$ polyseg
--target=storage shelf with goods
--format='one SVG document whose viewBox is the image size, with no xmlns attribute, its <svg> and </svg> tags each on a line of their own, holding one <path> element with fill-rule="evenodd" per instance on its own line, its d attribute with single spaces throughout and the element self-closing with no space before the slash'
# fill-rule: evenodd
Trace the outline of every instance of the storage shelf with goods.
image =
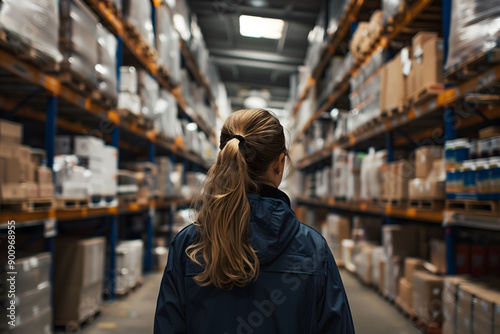
<svg viewBox="0 0 500 334">
<path fill-rule="evenodd" d="M 488 277 L 498 280 L 500 202 L 498 197 L 497 174 L 500 169 L 498 120 L 500 116 L 498 83 L 500 79 L 498 40 L 485 28 L 500 15 L 483 1 L 451 0 L 441 4 L 430 1 L 396 2 L 399 14 L 389 21 L 374 42 L 368 44 L 359 34 L 369 36 L 368 25 L 359 24 L 350 42 L 350 58 L 331 58 L 331 68 L 325 73 L 327 90 L 321 90 L 321 81 L 313 81 L 295 119 L 298 125 L 291 151 L 292 159 L 300 171 L 295 178 L 297 187 L 296 212 L 304 222 L 323 232 L 330 245 L 347 269 L 355 273 L 366 284 L 375 286 L 383 295 L 392 300 L 428 334 L 438 331 L 453 332 L 455 326 L 467 326 L 468 321 L 478 321 L 473 330 L 491 331 L 494 322 L 490 318 L 472 314 L 462 299 L 470 291 L 466 289 L 458 298 L 448 298 L 452 289 L 459 291 L 462 285 L 479 285 L 484 291 L 473 303 L 481 301 L 491 317 L 492 303 L 499 302 L 497 288 Z M 450 283 L 444 275 L 467 274 L 470 281 Z M 425 306 L 434 300 L 443 301 L 432 310 Z M 381 240 L 373 236 L 373 224 L 378 225 L 375 230 L 383 234 Z M 466 321 L 458 325 L 456 314 L 461 314 Z M 422 231 L 430 231 L 432 236 L 421 236 Z M 485 300 L 488 293 L 496 297 Z"/>
<path fill-rule="evenodd" d="M 323 114 L 335 107 L 341 110 L 349 108 L 348 95 L 350 86 L 361 87 L 361 92 L 356 92 L 356 99 L 351 101 L 351 105 L 354 101 L 361 107 L 370 110 L 378 106 L 377 99 L 373 100 L 373 91 L 365 91 L 372 86 L 363 87 L 358 84 L 367 79 L 374 79 L 372 87 L 376 90 L 380 72 L 377 70 L 387 57 L 386 52 L 381 52 L 384 48 L 396 53 L 419 31 L 425 26 L 428 31 L 441 31 L 440 3 L 425 0 L 413 2 L 405 6 L 402 2 L 398 2 L 399 9 L 390 8 L 395 4 L 388 2 L 382 4 L 382 11 L 374 12 L 371 16 L 369 22 L 359 22 L 357 31 L 349 42 L 349 36 L 345 35 L 345 42 L 337 49 L 328 54 L 326 61 L 330 62 L 329 68 L 324 72 L 322 80 L 316 79 L 310 90 L 311 94 L 301 95 L 307 97 L 305 105 L 301 98 L 294 110 L 296 127 L 297 126 L 295 139 L 311 126 L 312 122 Z M 299 92 L 306 81 L 302 75 L 303 80 L 299 80 Z M 373 117 L 374 112 L 367 112 L 365 118 Z M 357 19 L 351 17 L 348 26 Z M 318 75 L 321 75 L 326 67 L 322 67 Z M 364 96 L 366 97 L 363 102 L 358 99 Z M 359 21 L 365 18 L 357 16 Z M 380 2 L 376 5 L 380 8 Z"/>
</svg>

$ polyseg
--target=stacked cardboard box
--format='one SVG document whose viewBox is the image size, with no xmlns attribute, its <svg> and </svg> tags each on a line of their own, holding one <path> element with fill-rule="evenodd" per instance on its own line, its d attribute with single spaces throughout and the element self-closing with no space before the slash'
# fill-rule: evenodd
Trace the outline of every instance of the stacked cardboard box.
<svg viewBox="0 0 500 334">
<path fill-rule="evenodd" d="M 400 160 L 398 161 L 392 162 L 385 165 L 384 188 L 384 198 L 388 200 L 404 200 L 408 199 L 408 181 L 414 177 L 415 168 L 413 164 L 408 160 Z"/>
<path fill-rule="evenodd" d="M 411 66 L 410 55 L 410 48 L 405 47 L 392 59 L 386 63 L 381 71 L 381 87 L 380 110 L 383 112 L 390 112 L 395 109 L 400 110 L 404 107 L 408 93 L 408 89 L 407 76 L 409 75 Z"/>
<path fill-rule="evenodd" d="M 136 28 L 145 43 L 149 45 L 154 47 L 154 42 L 155 42 L 152 18 L 152 3 L 147 0 L 123 0 L 123 13 L 126 21 Z"/>
<path fill-rule="evenodd" d="M 61 20 L 59 45 L 63 55 L 62 68 L 66 71 L 70 71 L 72 76 L 84 81 L 91 88 L 97 87 L 97 72 L 95 69 L 98 62 L 98 41 L 97 28 L 98 18 L 81 0 L 61 0 L 60 5 L 60 12 Z"/>
<path fill-rule="evenodd" d="M 102 305 L 102 294 L 104 278 L 104 268 L 106 241 L 104 237 L 80 240 L 75 238 L 70 237 L 58 236 L 56 242 L 55 277 L 54 302 L 54 317 L 56 325 L 66 326 L 67 324 L 76 322 L 78 324 L 92 316 L 100 310 Z"/>
<path fill-rule="evenodd" d="M 413 276 L 413 308 L 418 319 L 427 324 L 434 323 L 441 324 L 443 318 L 442 299 L 443 281 L 444 281 L 443 277 L 432 274 L 425 271 L 416 271 Z"/>
<path fill-rule="evenodd" d="M 361 182 L 361 199 L 366 200 L 370 200 L 383 198 L 384 194 L 384 186 L 382 166 L 387 162 L 387 150 L 375 151 L 374 149 L 370 149 L 367 155 L 363 157 L 360 176 Z"/>
<path fill-rule="evenodd" d="M 118 109 L 128 111 L 138 116 L 141 112 L 141 99 L 138 94 L 138 76 L 136 68 L 131 66 L 120 66 L 120 73 L 118 101 Z"/>
<path fill-rule="evenodd" d="M 384 289 L 385 279 L 385 274 L 384 270 L 386 261 L 386 257 L 384 247 L 380 246 L 376 246 L 378 247 L 373 248 L 372 257 L 372 280 L 373 286 L 383 293 Z"/>
<path fill-rule="evenodd" d="M 361 169 L 361 164 L 364 154 L 352 152 L 347 153 L 347 182 L 346 199 L 349 201 L 359 201 L 360 197 L 361 189 L 361 179 L 360 175 Z"/>
<path fill-rule="evenodd" d="M 343 262 L 342 249 L 342 241 L 346 239 L 350 239 L 351 233 L 350 220 L 346 217 L 334 214 L 328 214 L 326 217 L 326 230 L 323 234 L 328 243 L 333 255 L 336 260 L 338 266 L 343 266 Z"/>
<path fill-rule="evenodd" d="M 364 284 L 370 286 L 374 283 L 372 275 L 373 273 L 373 252 L 376 246 L 371 243 L 365 242 L 358 242 L 356 245 L 356 254 L 354 257 L 354 263 L 356 267 L 356 274 Z"/>
<path fill-rule="evenodd" d="M 15 281 L 15 309 L 12 311 L 5 307 L 0 308 L 0 314 L 4 320 L 0 324 L 0 332 L 5 333 L 52 333 L 52 314 L 51 295 L 52 287 L 50 275 L 52 259 L 49 253 L 42 253 L 37 255 L 16 259 L 16 267 L 18 274 Z M 11 277 L 6 273 L 12 271 L 5 268 L 0 268 L 0 279 L 8 284 L 13 282 L 6 280 Z M 1 305 L 10 305 L 10 299 L 7 299 L 7 293 L 1 293 L 0 298 Z M 9 321 L 13 321 L 15 327 L 8 325 Z"/>
<path fill-rule="evenodd" d="M 424 94 L 426 90 L 435 94 L 443 91 L 443 82 L 444 78 L 443 71 L 444 49 L 442 39 L 438 37 L 437 33 L 427 32 L 419 32 L 412 40 L 411 70 L 408 76 L 407 83 L 407 99 L 419 100 L 419 94 Z"/>
<path fill-rule="evenodd" d="M 117 258 L 116 267 L 116 277 L 115 292 L 119 294 L 126 293 L 131 288 L 135 287 L 138 282 L 142 277 L 142 270 L 143 252 L 144 244 L 142 240 L 128 240 L 126 241 L 121 241 L 116 249 Z"/>
<path fill-rule="evenodd" d="M 157 29 L 156 40 L 156 44 L 158 52 L 158 64 L 165 66 L 168 70 L 172 78 L 177 82 L 180 80 L 180 50 L 179 35 L 173 25 L 169 11 L 165 6 L 160 6 L 156 11 L 156 25 Z"/>
<path fill-rule="evenodd" d="M 383 14 L 380 10 L 376 10 L 372 15 L 369 22 L 359 22 L 355 32 L 351 40 L 350 45 L 350 49 L 353 55 L 357 60 L 362 61 L 365 59 L 365 54 L 370 51 L 370 49 L 379 36 L 383 28 Z"/>
<path fill-rule="evenodd" d="M 443 152 L 442 147 L 432 146 L 426 146 L 420 148 L 415 151 L 415 174 L 416 178 L 409 181 L 408 187 L 409 189 L 409 198 L 412 199 L 443 200 L 445 196 L 445 180 L 446 176 L 445 171 L 445 164 L 443 158 Z"/>
<path fill-rule="evenodd" d="M 459 334 L 478 333 L 500 333 L 500 309 L 498 306 L 500 303 L 500 289 L 484 282 L 479 282 L 463 277 L 450 277 L 445 279 L 443 297 L 444 307 L 444 313 L 443 334 L 450 334 L 455 333 Z"/>
<path fill-rule="evenodd" d="M 30 147 L 21 144 L 22 132 L 23 129 L 21 124 L 11 122 L 2 120 L 0 123 L 0 199 L 5 200 L 21 200 L 29 198 L 46 197 L 53 197 L 53 186 L 50 185 L 51 181 L 51 174 L 47 172 L 43 181 L 42 192 L 39 191 L 39 187 L 36 181 L 37 170 L 38 166 L 32 161 Z"/>
<path fill-rule="evenodd" d="M 399 292 L 398 297 L 396 301 L 407 313 L 411 313 L 413 310 L 413 276 L 416 271 L 420 270 L 424 270 L 424 261 L 420 259 L 416 258 L 406 258 L 404 264 L 404 277 L 401 277 L 399 284 Z"/>
<path fill-rule="evenodd" d="M 96 67 L 98 78 L 98 90 L 107 97 L 111 99 L 113 103 L 113 107 L 116 106 L 117 94 L 117 84 L 116 61 L 117 42 L 116 37 L 112 34 L 103 26 L 99 23 L 97 26 L 98 42 L 98 65 Z"/>
<path fill-rule="evenodd" d="M 104 140 L 91 136 L 57 136 L 55 146 L 56 154 L 60 155 L 61 160 L 66 161 L 68 156 L 74 155 L 76 159 L 76 164 L 83 168 L 83 172 L 76 166 L 70 167 L 72 172 L 57 172 L 58 196 L 63 198 L 76 197 L 85 197 L 89 195 L 93 201 L 99 202 L 101 197 L 116 197 L 117 189 L 118 153 L 116 148 L 105 144 Z M 84 177 L 85 170 L 89 170 L 91 174 Z M 56 167 L 58 171 L 65 170 L 62 168 Z"/>
</svg>

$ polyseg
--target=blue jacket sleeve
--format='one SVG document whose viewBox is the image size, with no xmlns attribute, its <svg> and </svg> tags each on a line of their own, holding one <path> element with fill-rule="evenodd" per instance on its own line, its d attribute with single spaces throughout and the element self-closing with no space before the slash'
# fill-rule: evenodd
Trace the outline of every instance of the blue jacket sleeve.
<svg viewBox="0 0 500 334">
<path fill-rule="evenodd" d="M 183 276 L 180 272 L 180 255 L 176 254 L 175 243 L 174 239 L 169 249 L 169 253 L 167 265 L 165 269 L 160 288 L 157 304 L 154 323 L 154 334 L 178 334 L 187 333 L 184 296 L 183 291 Z"/>
<path fill-rule="evenodd" d="M 336 264 L 330 249 L 326 246 L 324 250 L 325 258 L 325 271 L 324 284 L 319 294 L 318 305 L 318 333 L 324 334 L 328 333 L 335 334 L 354 334 L 355 332 L 350 309 L 345 290 Z"/>
</svg>

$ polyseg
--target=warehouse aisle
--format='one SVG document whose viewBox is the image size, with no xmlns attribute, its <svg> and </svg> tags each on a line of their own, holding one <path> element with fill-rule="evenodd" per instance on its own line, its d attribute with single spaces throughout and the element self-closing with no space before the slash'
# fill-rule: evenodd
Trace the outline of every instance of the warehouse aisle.
<svg viewBox="0 0 500 334">
<path fill-rule="evenodd" d="M 153 320 L 159 288 L 163 272 L 146 275 L 144 285 L 128 296 L 117 300 L 103 307 L 101 314 L 97 317 L 93 323 L 83 328 L 81 334 L 126 334 L 149 333 L 153 333 Z M 56 334 L 63 334 L 58 332 Z"/>
<path fill-rule="evenodd" d="M 104 307 L 100 316 L 91 324 L 83 327 L 82 334 L 103 334 L 118 333 L 123 334 L 152 333 L 154 313 L 158 291 L 162 273 L 155 273 L 146 277 L 144 285 L 126 298 L 120 299 Z M 348 295 L 356 329 L 356 334 L 416 334 L 421 333 L 393 307 L 372 290 L 363 286 L 354 276 L 343 270 L 341 274 Z"/>
<path fill-rule="evenodd" d="M 422 333 L 414 327 L 395 307 L 391 305 L 371 289 L 364 286 L 351 274 L 345 270 L 341 270 L 341 274 L 345 289 L 347 293 L 356 330 L 356 334 L 418 334 Z"/>
</svg>

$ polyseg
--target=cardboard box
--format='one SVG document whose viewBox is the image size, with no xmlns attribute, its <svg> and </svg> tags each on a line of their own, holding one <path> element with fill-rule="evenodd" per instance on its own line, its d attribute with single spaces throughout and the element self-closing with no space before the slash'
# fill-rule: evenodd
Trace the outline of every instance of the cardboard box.
<svg viewBox="0 0 500 334">
<path fill-rule="evenodd" d="M 23 181 L 25 175 L 25 171 L 21 165 L 20 164 L 20 160 L 17 158 L 12 157 L 10 158 L 6 158 L 5 161 L 5 182 L 8 183 L 18 183 L 22 181 Z"/>
<path fill-rule="evenodd" d="M 14 154 L 15 150 L 18 145 L 5 141 L 0 140 L 0 157 L 3 158 L 9 158 L 14 156 Z"/>
<path fill-rule="evenodd" d="M 403 74 L 403 65 L 401 55 L 401 51 L 390 61 L 387 64 L 386 81 L 384 87 L 381 86 L 381 93 L 385 95 L 385 109 L 381 111 L 390 110 L 399 108 L 403 106 L 405 102 L 406 88 L 406 80 Z"/>
<path fill-rule="evenodd" d="M 354 263 L 356 267 L 356 271 L 357 275 L 364 284 L 368 286 L 372 284 L 372 262 L 374 245 L 369 243 L 364 242 L 360 242 L 357 246 L 359 249 L 354 259 Z"/>
<path fill-rule="evenodd" d="M 40 184 L 52 184 L 52 170 L 49 168 L 45 166 L 37 166 L 36 169 L 35 177 L 35 181 Z"/>
<path fill-rule="evenodd" d="M 35 173 L 36 175 L 36 167 L 30 160 L 26 165 L 25 175 L 24 179 L 28 182 L 36 182 L 35 177 L 36 179 Z"/>
<path fill-rule="evenodd" d="M 14 150 L 14 154 L 13 156 L 18 158 L 22 164 L 27 164 L 31 162 L 31 150 L 29 146 L 21 145 L 16 145 Z"/>
<path fill-rule="evenodd" d="M 490 126 L 479 130 L 479 139 L 484 139 L 500 136 L 500 127 L 498 126 Z"/>
<path fill-rule="evenodd" d="M 378 288 L 380 292 L 385 292 L 385 270 L 386 264 L 388 260 L 387 257 L 385 257 L 380 259 L 379 259 L 378 263 L 379 277 Z"/>
<path fill-rule="evenodd" d="M 25 199 L 27 195 L 26 188 L 20 185 L 22 184 L 19 183 L 2 183 L 0 186 L 0 194 L 1 194 L 0 198 L 3 200 L 14 200 Z"/>
<path fill-rule="evenodd" d="M 51 183 L 40 183 L 42 184 L 38 184 L 38 197 L 42 198 L 53 197 L 54 197 L 54 185 Z"/>
<path fill-rule="evenodd" d="M 424 179 L 428 177 L 432 171 L 434 162 L 437 160 L 443 159 L 443 150 L 441 146 L 425 146 L 419 148 L 415 150 L 415 177 Z"/>
<path fill-rule="evenodd" d="M 444 79 L 443 70 L 443 62 L 444 56 L 443 41 L 435 35 L 426 33 L 416 34 L 412 41 L 413 57 L 413 65 L 415 72 L 415 93 L 419 93 L 424 89 L 436 84 L 442 84 Z"/>
<path fill-rule="evenodd" d="M 327 234 L 326 239 L 329 245 L 333 255 L 337 262 L 337 264 L 342 265 L 342 249 L 341 245 L 343 240 L 350 239 L 351 235 L 351 229 L 350 222 L 348 218 L 343 216 L 332 214 L 328 214 L 326 218 L 327 226 Z"/>
<path fill-rule="evenodd" d="M 413 308 L 418 318 L 425 323 L 429 323 L 433 322 L 438 323 L 442 323 L 442 301 L 443 279 L 442 277 L 423 271 L 415 271 L 413 278 Z"/>
<path fill-rule="evenodd" d="M 56 241 L 55 281 L 54 298 L 54 314 L 55 324 L 65 324 L 71 321 L 79 322 L 94 314 L 99 311 L 102 305 L 102 292 L 104 277 L 104 267 L 106 243 L 106 239 L 102 237 L 80 240 L 73 238 L 59 236 Z M 56 251 L 62 249 L 65 251 Z"/>
<path fill-rule="evenodd" d="M 418 240 L 416 230 L 414 226 L 390 225 L 384 225 L 382 229 L 383 236 L 382 236 L 385 253 L 388 257 L 399 256 L 401 257 L 418 256 Z"/>
<path fill-rule="evenodd" d="M 26 190 L 26 198 L 37 198 L 39 193 L 38 186 L 35 182 L 24 182 L 26 183 L 21 183 L 20 186 L 25 188 Z"/>
<path fill-rule="evenodd" d="M 485 285 L 479 284 L 466 284 L 460 286 L 460 290 L 463 291 L 466 296 L 466 301 L 471 300 L 471 304 L 469 304 L 469 313 L 465 309 L 463 316 L 465 317 L 470 314 L 470 321 L 472 329 L 472 333 L 500 333 L 500 306 L 500 291 Z M 458 317 L 460 320 L 460 315 Z"/>
<path fill-rule="evenodd" d="M 441 240 L 434 239 L 430 241 L 431 257 L 431 262 L 437 269 L 439 274 L 445 274 L 446 272 L 446 244 L 445 242 Z"/>
<path fill-rule="evenodd" d="M 416 258 L 406 258 L 405 260 L 404 273 L 404 277 L 411 285 L 413 282 L 413 273 L 419 270 L 425 270 L 424 265 L 424 260 Z"/>
<path fill-rule="evenodd" d="M 419 178 L 415 178 L 408 182 L 408 195 L 409 199 L 414 200 L 422 199 L 431 200 L 443 200 L 445 197 L 445 181 L 433 180 L 428 180 Z"/>
<path fill-rule="evenodd" d="M 0 184 L 6 182 L 6 159 L 4 158 L 0 158 Z"/>
<path fill-rule="evenodd" d="M 90 136 L 74 136 L 74 154 L 80 157 L 96 157 L 99 161 L 103 155 L 104 146 L 104 141 L 96 137 Z"/>
<path fill-rule="evenodd" d="M 4 142 L 19 143 L 21 142 L 22 134 L 22 125 L 20 124 L 4 120 L 0 120 L 0 141 Z"/>
<path fill-rule="evenodd" d="M 384 198 L 391 200 L 403 200 L 408 198 L 408 182 L 414 175 L 414 166 L 409 161 L 405 160 L 399 160 L 386 165 L 386 170 L 384 180 Z"/>
<path fill-rule="evenodd" d="M 381 67 L 380 74 L 380 92 L 379 105 L 380 111 L 383 111 L 387 109 L 386 95 L 385 90 L 387 86 L 388 72 L 388 62 Z"/>
<path fill-rule="evenodd" d="M 399 292 L 397 302 L 406 312 L 411 313 L 413 309 L 412 310 L 413 300 L 413 287 L 412 283 L 408 281 L 405 277 L 402 277 L 399 281 Z"/>
<path fill-rule="evenodd" d="M 385 267 L 385 284 L 384 295 L 388 297 L 391 300 L 396 300 L 399 294 L 399 281 L 403 274 L 404 260 L 402 257 L 396 256 L 394 257 L 388 257 Z"/>
<path fill-rule="evenodd" d="M 467 284 L 469 280 L 465 277 L 457 276 L 449 276 L 444 278 L 442 298 L 443 306 L 443 334 L 455 334 L 455 324 L 457 324 L 456 316 L 458 312 L 457 312 L 457 307 L 459 287 L 463 284 Z"/>
</svg>

